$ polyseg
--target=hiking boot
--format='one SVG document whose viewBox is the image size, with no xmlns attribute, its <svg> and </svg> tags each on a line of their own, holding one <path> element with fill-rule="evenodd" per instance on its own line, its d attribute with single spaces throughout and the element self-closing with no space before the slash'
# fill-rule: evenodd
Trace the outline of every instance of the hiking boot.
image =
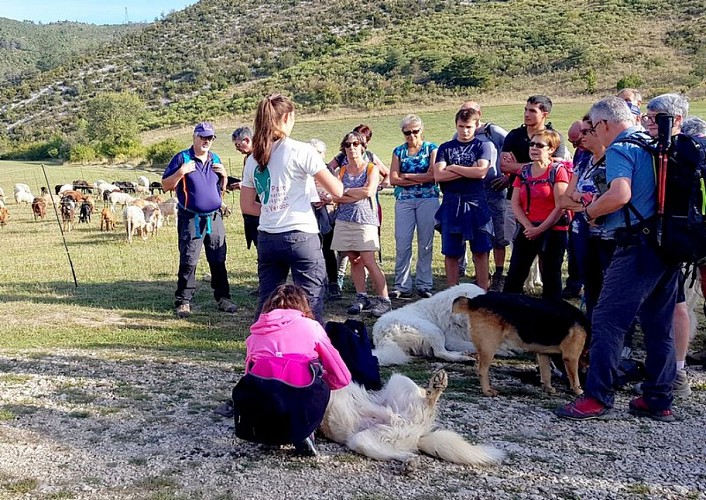
<svg viewBox="0 0 706 500">
<path fill-rule="evenodd" d="M 497 272 L 491 276 L 491 280 L 489 288 L 490 291 L 502 292 L 505 283 L 505 279 L 502 273 Z"/>
<path fill-rule="evenodd" d="M 373 302 L 369 299 L 367 295 L 357 294 L 355 302 L 348 308 L 347 313 L 350 314 L 358 314 L 362 312 L 366 312 L 370 310 L 374 306 Z"/>
<path fill-rule="evenodd" d="M 684 398 L 690 396 L 692 392 L 688 379 L 686 370 L 676 370 L 676 377 L 672 387 L 673 395 L 675 397 Z M 633 392 L 637 395 L 642 395 L 643 393 L 642 383 L 639 383 L 633 388 Z"/>
<path fill-rule="evenodd" d="M 404 292 L 397 289 L 391 289 L 387 297 L 397 299 L 404 298 L 411 298 L 412 294 L 411 292 Z"/>
<path fill-rule="evenodd" d="M 604 419 L 610 413 L 610 409 L 606 407 L 601 403 L 595 399 L 584 395 L 579 397 L 573 402 L 556 409 L 554 413 L 557 417 L 580 421 L 596 419 Z"/>
<path fill-rule="evenodd" d="M 217 301 L 217 308 L 221 311 L 228 313 L 234 313 L 238 310 L 236 304 L 232 302 L 229 298 L 223 297 Z"/>
<path fill-rule="evenodd" d="M 629 413 L 639 417 L 646 417 L 663 422 L 673 422 L 675 418 L 671 409 L 655 410 L 650 409 L 642 396 L 630 401 L 629 406 Z"/>
<path fill-rule="evenodd" d="M 388 312 L 392 309 L 390 299 L 383 297 L 378 297 L 374 306 L 370 309 L 370 313 L 374 316 L 379 317 Z"/>
<path fill-rule="evenodd" d="M 232 401 L 227 401 L 217 407 L 213 411 L 217 414 L 222 416 L 226 418 L 234 418 L 234 406 Z"/>
<path fill-rule="evenodd" d="M 338 284 L 334 283 L 335 284 L 329 284 L 328 289 L 328 297 L 327 297 L 329 301 L 335 301 L 340 300 L 342 299 L 342 295 L 341 290 Z"/>
<path fill-rule="evenodd" d="M 433 296 L 433 292 L 431 290 L 427 289 L 419 289 L 418 291 L 417 289 L 417 294 L 422 298 L 429 298 Z"/>
<path fill-rule="evenodd" d="M 191 313 L 190 303 L 183 303 L 179 305 L 178 305 L 175 311 L 177 317 L 180 318 L 184 319 L 190 317 Z"/>
<path fill-rule="evenodd" d="M 295 444 L 295 454 L 300 456 L 313 457 L 317 456 L 317 451 L 314 444 L 314 439 L 313 435 L 304 440 L 303 442 Z"/>
</svg>

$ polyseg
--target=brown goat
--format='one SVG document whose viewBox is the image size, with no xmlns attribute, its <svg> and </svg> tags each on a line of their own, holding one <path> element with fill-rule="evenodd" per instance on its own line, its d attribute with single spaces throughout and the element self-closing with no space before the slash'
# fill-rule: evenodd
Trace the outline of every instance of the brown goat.
<svg viewBox="0 0 706 500">
<path fill-rule="evenodd" d="M 102 209 L 100 218 L 101 222 L 101 226 L 100 227 L 101 231 L 105 230 L 106 231 L 110 231 L 115 230 L 115 221 L 113 212 L 107 207 Z"/>
<path fill-rule="evenodd" d="M 46 215 L 46 202 L 44 198 L 39 197 L 35 197 L 32 203 L 32 211 L 35 222 L 38 219 L 44 219 Z"/>
<path fill-rule="evenodd" d="M 61 200 L 61 204 L 60 204 L 63 227 L 63 232 L 70 232 L 73 228 L 75 213 L 76 203 L 72 197 L 68 196 L 64 196 Z"/>
<path fill-rule="evenodd" d="M 10 216 L 8 209 L 5 207 L 0 207 L 0 227 L 4 227 L 8 220 Z"/>
</svg>

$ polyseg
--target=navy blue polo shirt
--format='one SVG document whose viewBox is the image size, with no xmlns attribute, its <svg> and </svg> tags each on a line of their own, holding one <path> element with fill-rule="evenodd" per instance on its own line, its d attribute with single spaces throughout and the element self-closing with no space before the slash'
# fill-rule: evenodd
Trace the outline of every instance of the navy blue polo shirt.
<svg viewBox="0 0 706 500">
<path fill-rule="evenodd" d="M 188 174 L 180 180 L 175 189 L 177 200 L 181 206 L 198 213 L 209 213 L 217 210 L 222 206 L 221 189 L 221 180 L 211 167 L 215 163 L 221 163 L 219 156 L 209 151 L 205 163 L 197 158 L 192 147 L 179 153 L 173 157 L 163 174 L 162 179 L 166 178 L 173 174 L 186 162 L 194 160 L 196 164 L 196 170 Z"/>
</svg>

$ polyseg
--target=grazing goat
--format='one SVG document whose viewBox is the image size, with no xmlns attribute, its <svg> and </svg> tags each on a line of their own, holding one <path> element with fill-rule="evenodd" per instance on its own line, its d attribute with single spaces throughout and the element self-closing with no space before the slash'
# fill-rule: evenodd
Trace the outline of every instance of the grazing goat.
<svg viewBox="0 0 706 500">
<path fill-rule="evenodd" d="M 115 230 L 115 221 L 113 213 L 108 207 L 102 209 L 100 218 L 101 224 L 100 222 L 100 227 L 101 231 L 105 230 L 106 231 L 110 231 Z"/>
<path fill-rule="evenodd" d="M 56 194 L 58 195 L 62 195 L 66 192 L 70 191 L 74 191 L 74 187 L 72 183 L 68 183 L 63 185 L 57 186 L 55 186 Z"/>
<path fill-rule="evenodd" d="M 159 195 L 154 195 L 148 196 L 144 198 L 146 202 L 147 201 L 159 204 L 160 203 L 164 202 L 165 200 L 164 196 L 157 194 Z"/>
<path fill-rule="evenodd" d="M 16 183 L 14 187 L 14 192 L 22 191 L 30 193 L 31 191 L 28 185 L 23 183 Z"/>
<path fill-rule="evenodd" d="M 88 183 L 87 181 L 83 180 L 74 180 L 73 183 L 73 190 L 75 190 L 79 191 L 84 194 L 88 194 L 92 193 L 92 188 Z"/>
<path fill-rule="evenodd" d="M 136 187 L 135 183 L 128 181 L 114 181 L 114 185 L 124 192 L 129 193 L 135 193 L 136 191 L 135 187 Z"/>
<path fill-rule="evenodd" d="M 173 217 L 176 225 L 178 211 L 177 210 L 177 201 L 174 197 L 158 205 L 162 214 L 166 222 L 169 226 L 169 220 Z"/>
<path fill-rule="evenodd" d="M 123 212 L 123 218 L 126 230 L 128 243 L 132 243 L 133 236 L 135 232 L 144 240 L 146 240 L 148 231 L 151 229 L 145 219 L 143 211 L 139 208 L 134 206 L 127 206 Z"/>
<path fill-rule="evenodd" d="M 69 197 L 74 200 L 75 203 L 77 204 L 83 201 L 84 197 L 82 193 L 78 191 L 72 190 L 66 190 L 61 193 L 62 197 Z"/>
<path fill-rule="evenodd" d="M 135 200 L 132 196 L 125 192 L 113 192 L 108 195 L 108 200 L 110 204 L 111 211 L 115 212 L 116 205 L 120 205 L 125 206 L 132 204 Z"/>
<path fill-rule="evenodd" d="M 0 227 L 4 227 L 8 220 L 10 216 L 9 212 L 7 208 L 3 206 L 4 207 L 0 207 Z"/>
<path fill-rule="evenodd" d="M 92 212 L 92 207 L 88 202 L 84 201 L 80 206 L 79 217 L 79 223 L 90 223 Z"/>
<path fill-rule="evenodd" d="M 14 195 L 14 199 L 17 204 L 31 204 L 35 198 L 30 191 L 20 190 L 15 186 Z"/>
<path fill-rule="evenodd" d="M 46 215 L 46 210 L 47 204 L 44 198 L 38 197 L 33 199 L 32 206 L 32 211 L 35 222 L 39 219 L 44 219 Z"/>
<path fill-rule="evenodd" d="M 60 210 L 63 224 L 62 226 L 64 232 L 70 232 L 73 228 L 75 213 L 76 203 L 73 198 L 66 196 L 61 198 L 60 206 Z"/>
<path fill-rule="evenodd" d="M 151 182 L 149 185 L 149 189 L 151 194 L 154 194 L 155 191 L 158 191 L 160 193 L 164 193 L 163 187 L 161 182 Z"/>
</svg>

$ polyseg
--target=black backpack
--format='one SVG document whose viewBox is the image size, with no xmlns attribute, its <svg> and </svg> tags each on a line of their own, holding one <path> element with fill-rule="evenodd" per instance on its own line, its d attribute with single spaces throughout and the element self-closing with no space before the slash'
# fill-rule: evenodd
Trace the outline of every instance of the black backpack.
<svg viewBox="0 0 706 500">
<path fill-rule="evenodd" d="M 365 324 L 356 320 L 348 319 L 343 323 L 332 321 L 326 323 L 325 330 L 333 345 L 338 351 L 349 370 L 353 381 L 362 385 L 369 390 L 378 390 L 382 388 L 378 359 L 372 353 L 372 345 Z"/>
<path fill-rule="evenodd" d="M 673 137 L 669 148 L 666 152 L 667 158 L 667 166 L 664 214 L 661 218 L 656 236 L 661 253 L 666 260 L 673 263 L 699 263 L 706 258 L 706 139 L 679 134 Z M 660 151 L 657 141 L 644 134 L 635 134 L 618 142 L 635 144 L 649 151 L 653 157 L 655 174 L 659 172 Z M 629 211 L 633 212 L 641 223 L 645 220 L 630 202 L 624 207 L 625 217 L 629 227 Z M 657 182 L 659 191 L 660 180 L 658 176 Z"/>
</svg>

